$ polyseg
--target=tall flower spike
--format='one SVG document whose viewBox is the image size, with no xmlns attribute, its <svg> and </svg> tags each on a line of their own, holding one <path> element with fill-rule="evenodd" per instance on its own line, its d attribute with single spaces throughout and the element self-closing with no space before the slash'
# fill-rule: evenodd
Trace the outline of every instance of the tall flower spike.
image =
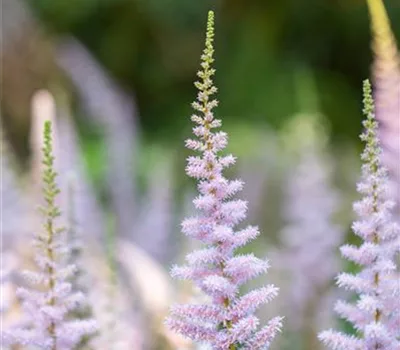
<svg viewBox="0 0 400 350">
<path fill-rule="evenodd" d="M 284 248 L 278 257 L 290 280 L 285 304 L 290 315 L 290 325 L 293 330 L 302 331 L 307 349 L 318 349 L 315 330 L 318 321 L 322 321 L 322 315 L 326 314 L 322 307 L 331 298 L 330 285 L 339 265 L 336 250 L 343 238 L 343 230 L 332 222 L 332 217 L 338 208 L 338 193 L 334 191 L 330 184 L 330 165 L 326 160 L 326 154 L 319 151 L 324 148 L 322 140 L 316 139 L 309 144 L 299 148 L 299 162 L 289 176 L 287 187 L 286 202 L 284 214 L 287 222 L 281 234 Z M 310 143 L 310 138 L 304 142 Z"/>
<path fill-rule="evenodd" d="M 258 228 L 250 226 L 235 233 L 234 227 L 246 217 L 247 202 L 231 198 L 242 189 L 243 183 L 239 180 L 230 181 L 223 176 L 223 169 L 235 163 L 233 155 L 223 156 L 218 153 L 227 146 L 227 136 L 223 131 L 216 132 L 212 130 L 221 126 L 221 121 L 214 118 L 213 108 L 217 106 L 217 100 L 211 97 L 217 90 L 213 84 L 212 77 L 215 72 L 213 68 L 214 13 L 209 11 L 208 18 L 206 41 L 201 64 L 202 69 L 198 74 L 201 80 L 194 84 L 199 90 L 197 101 L 192 104 L 197 113 L 191 117 L 196 126 L 192 129 L 198 139 L 186 141 L 186 147 L 201 153 L 201 156 L 189 156 L 186 172 L 189 176 L 199 180 L 198 187 L 200 194 L 193 202 L 200 215 L 183 220 L 182 229 L 185 234 L 204 243 L 206 247 L 186 255 L 187 265 L 182 267 L 173 267 L 172 272 L 173 277 L 192 280 L 210 299 L 210 303 L 205 305 L 197 304 L 176 305 L 171 308 L 171 315 L 165 323 L 174 331 L 199 343 L 206 343 L 217 350 L 260 349 L 267 349 L 275 336 L 281 329 L 282 320 L 279 316 L 271 320 L 265 327 L 258 329 L 259 321 L 253 312 L 262 304 L 268 302 L 277 295 L 279 289 L 271 285 L 252 291 L 242 296 L 238 295 L 240 286 L 268 269 L 268 262 L 257 258 L 253 254 L 235 255 L 236 248 L 243 246 L 258 235 Z"/>
<path fill-rule="evenodd" d="M 85 302 L 85 297 L 82 293 L 73 291 L 69 280 L 76 270 L 75 265 L 65 265 L 65 255 L 69 253 L 62 235 L 64 230 L 57 225 L 57 219 L 62 215 L 56 204 L 56 199 L 60 191 L 57 186 L 56 181 L 57 174 L 54 169 L 54 161 L 52 141 L 52 125 L 50 121 L 45 121 L 44 128 L 43 162 L 44 167 L 42 175 L 44 200 L 45 206 L 40 209 L 44 218 L 43 232 L 35 234 L 33 244 L 36 250 L 35 259 L 39 271 L 25 271 L 24 276 L 29 284 L 36 285 L 37 289 L 18 288 L 17 294 L 22 300 L 25 313 L 31 324 L 30 328 L 14 330 L 8 339 L 12 343 L 26 345 L 35 345 L 41 349 L 62 350 L 73 349 L 80 341 L 83 336 L 96 332 L 96 323 L 92 320 L 67 319 L 70 313 Z"/>
<path fill-rule="evenodd" d="M 367 0 L 370 15 L 372 36 L 372 46 L 374 54 L 374 61 L 372 71 L 375 91 L 376 111 L 376 118 L 380 123 L 380 135 L 383 151 L 383 164 L 388 168 L 389 174 L 393 183 L 393 190 L 397 204 L 397 214 L 400 215 L 400 106 L 400 55 L 393 32 L 391 31 L 390 22 L 382 0 Z"/>
<path fill-rule="evenodd" d="M 400 349 L 400 311 L 398 307 L 398 302 L 400 294 L 400 286 L 394 272 L 396 271 L 395 259 L 399 252 L 398 237 L 400 230 L 393 220 L 391 214 L 394 203 L 387 199 L 388 180 L 385 168 L 381 166 L 380 155 L 381 151 L 377 134 L 378 125 L 375 118 L 370 82 L 364 81 L 364 113 L 367 117 L 363 124 L 365 129 L 361 136 L 366 145 L 361 157 L 363 162 L 361 180 L 357 186 L 358 192 L 364 197 L 354 204 L 354 210 L 358 216 L 358 220 L 354 222 L 352 227 L 355 234 L 362 238 L 361 246 L 345 245 L 341 247 L 342 256 L 351 261 L 361 266 L 361 271 L 356 274 L 341 273 L 337 279 L 338 286 L 357 293 L 358 299 L 356 303 L 352 304 L 342 301 L 337 302 L 335 309 L 340 316 L 350 322 L 359 333 L 359 337 L 348 336 L 331 330 L 320 333 L 319 338 L 329 347 L 335 350 L 364 350 L 369 349 L 392 350 Z"/>
</svg>

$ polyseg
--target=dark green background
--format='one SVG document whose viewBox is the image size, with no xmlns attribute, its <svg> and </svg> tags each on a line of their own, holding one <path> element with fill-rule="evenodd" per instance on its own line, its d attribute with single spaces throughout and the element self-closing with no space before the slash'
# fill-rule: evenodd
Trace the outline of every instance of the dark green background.
<svg viewBox="0 0 400 350">
<path fill-rule="evenodd" d="M 192 83 L 199 65 L 199 58 L 203 45 L 207 10 L 212 9 L 216 12 L 216 83 L 219 88 L 220 114 L 226 122 L 265 123 L 278 127 L 292 115 L 300 110 L 321 110 L 330 120 L 333 139 L 356 138 L 360 128 L 361 81 L 368 76 L 371 61 L 370 38 L 367 8 L 364 0 L 227 0 L 223 1 L 153 0 L 71 0 L 67 1 L 33 0 L 27 1 L 45 24 L 49 32 L 59 34 L 71 33 L 80 39 L 126 89 L 134 92 L 137 97 L 141 118 L 140 122 L 145 136 L 173 141 L 177 128 L 181 129 L 188 125 L 187 117 L 190 113 L 190 103 L 196 95 Z M 400 37 L 400 1 L 386 0 L 386 5 L 397 37 Z"/>
</svg>

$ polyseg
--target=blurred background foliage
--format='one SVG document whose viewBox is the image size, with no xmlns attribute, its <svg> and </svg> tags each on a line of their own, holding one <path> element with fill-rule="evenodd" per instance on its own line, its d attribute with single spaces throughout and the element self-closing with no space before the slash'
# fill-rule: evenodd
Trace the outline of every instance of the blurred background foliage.
<svg viewBox="0 0 400 350">
<path fill-rule="evenodd" d="M 25 0 L 45 27 L 45 33 L 54 37 L 71 33 L 84 44 L 122 86 L 136 95 L 140 117 L 141 129 L 145 137 L 170 142 L 181 142 L 180 132 L 189 125 L 188 118 L 190 111 L 189 101 L 193 100 L 195 89 L 192 85 L 199 62 L 199 54 L 202 49 L 206 13 L 210 8 L 216 11 L 217 22 L 216 51 L 217 83 L 221 105 L 219 112 L 226 123 L 248 123 L 256 127 L 263 123 L 278 128 L 301 108 L 306 111 L 317 107 L 327 117 L 332 129 L 332 140 L 356 139 L 360 123 L 360 88 L 362 79 L 368 77 L 371 59 L 367 9 L 364 0 L 251 0 L 190 1 L 182 0 L 76 0 L 63 1 L 41 0 Z M 299 104 L 298 91 L 305 88 L 300 72 L 305 70 L 310 73 L 315 81 L 317 98 L 304 94 L 306 103 Z M 400 35 L 400 10 L 400 1 L 386 0 L 386 4 L 396 35 Z"/>
<path fill-rule="evenodd" d="M 190 134 L 190 102 L 194 100 L 196 91 L 193 85 L 204 40 L 204 28 L 207 11 L 212 8 L 216 13 L 216 82 L 220 104 L 218 112 L 231 139 L 229 150 L 241 158 L 238 169 L 249 167 L 256 172 L 267 172 L 271 181 L 269 192 L 273 197 L 280 180 L 283 160 L 273 161 L 266 158 L 278 150 L 266 149 L 280 146 L 262 139 L 273 137 L 272 130 L 283 131 L 290 120 L 302 113 L 320 114 L 336 159 L 337 184 L 344 190 L 353 193 L 357 170 L 353 173 L 355 148 L 361 147 L 358 137 L 361 119 L 361 81 L 370 75 L 371 58 L 369 19 L 365 1 L 361 0 L 228 0 L 211 1 L 159 0 L 71 0 L 67 1 L 33 0 L 18 1 L 6 0 L 4 4 L 4 29 L 2 60 L 2 90 L 1 113 L 8 137 L 24 164 L 29 167 L 29 138 L 31 97 L 37 89 L 48 89 L 57 95 L 60 90 L 77 124 L 86 167 L 103 204 L 110 200 L 107 191 L 107 146 L 101 124 L 93 123 L 74 84 L 59 66 L 57 55 L 59 45 L 65 38 L 74 37 L 84 45 L 105 70 L 136 104 L 132 118 L 137 130 L 132 135 L 140 140 L 138 152 L 132 152 L 133 159 L 126 160 L 126 165 L 136 179 L 139 196 L 146 188 L 149 175 L 160 160 L 169 157 L 175 167 L 173 185 L 182 198 L 182 184 L 189 183 L 183 171 L 187 152 L 182 149 L 183 140 Z M 396 37 L 400 36 L 400 6 L 398 0 L 385 0 Z M 276 232 L 280 226 L 274 225 L 278 204 L 265 217 L 269 231 Z M 18 3 L 27 8 L 18 9 Z M 115 115 L 106 115 L 112 121 Z"/>
<path fill-rule="evenodd" d="M 178 190 L 187 180 L 183 171 L 186 152 L 182 147 L 183 141 L 190 133 L 190 102 L 194 100 L 196 91 L 193 85 L 203 44 L 206 13 L 210 8 L 216 12 L 216 82 L 220 104 L 217 112 L 231 138 L 229 151 L 242 158 L 242 163 L 254 167 L 270 145 L 262 138 L 273 136 L 272 130 L 281 131 L 299 112 L 325 116 L 321 119 L 337 159 L 336 171 L 340 187 L 354 191 L 353 177 L 346 182 L 343 172 L 354 166 L 354 150 L 361 147 L 358 137 L 361 119 L 361 81 L 370 75 L 371 60 L 369 19 L 365 0 L 225 0 L 200 2 L 180 0 L 76 0 L 62 1 L 40 0 L 5 0 L 3 7 L 2 84 L 1 113 L 7 136 L 25 166 L 29 167 L 29 138 L 31 98 L 37 89 L 47 89 L 56 95 L 60 90 L 77 124 L 86 167 L 103 203 L 109 200 L 106 192 L 107 146 L 101 124 L 93 123 L 78 91 L 70 76 L 59 67 L 58 48 L 65 38 L 74 37 L 85 46 L 101 66 L 136 105 L 131 117 L 137 130 L 131 134 L 138 139 L 139 150 L 126 163 L 136 178 L 139 192 L 145 189 L 148 175 L 159 161 L 168 155 L 176 168 L 174 183 Z M 396 37 L 400 36 L 400 6 L 398 0 L 385 0 Z M 264 168 L 279 172 L 279 162 L 270 162 Z M 111 122 L 115 115 L 107 115 Z M 20 3 L 26 8 L 18 9 Z"/>
</svg>

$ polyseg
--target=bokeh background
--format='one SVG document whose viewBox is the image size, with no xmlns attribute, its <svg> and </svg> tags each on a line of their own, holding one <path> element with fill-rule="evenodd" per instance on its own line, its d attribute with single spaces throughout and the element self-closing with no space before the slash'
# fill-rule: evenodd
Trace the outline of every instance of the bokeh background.
<svg viewBox="0 0 400 350">
<path fill-rule="evenodd" d="M 70 1 L 28 0 L 22 2 L 34 23 L 28 23 L 24 15 L 7 11 L 13 1 L 5 1 L 3 7 L 4 18 L 3 51 L 6 56 L 3 60 L 3 115 L 7 120 L 26 119 L 27 101 L 34 88 L 50 88 L 52 84 L 60 83 L 65 76 L 57 67 L 55 48 L 65 36 L 73 36 L 81 42 L 121 88 L 135 96 L 141 133 L 145 139 L 171 144 L 180 142 L 178 137 L 187 126 L 187 117 L 195 91 L 192 84 L 199 62 L 199 56 L 203 43 L 205 17 L 208 9 L 215 9 L 217 18 L 216 62 L 219 97 L 222 102 L 219 111 L 226 123 L 250 125 L 256 127 L 267 124 L 276 129 L 302 108 L 319 108 L 327 117 L 331 125 L 333 138 L 354 140 L 359 131 L 360 81 L 368 76 L 371 59 L 367 8 L 363 0 L 342 1 L 294 0 L 272 1 L 204 1 L 196 3 L 180 0 L 171 1 L 151 0 L 76 0 Z M 400 6 L 397 0 L 385 1 L 395 34 L 400 34 Z M 304 106 L 298 100 L 305 83 L 303 71 L 311 75 L 317 93 L 312 102 L 306 91 Z M 25 132 L 17 129 L 25 123 L 11 122 L 14 134 Z"/>
<path fill-rule="evenodd" d="M 1 101 L 2 134 L 7 143 L 7 157 L 13 158 L 14 175 L 22 198 L 26 196 L 34 166 L 35 147 L 31 141 L 36 107 L 45 114 L 51 101 L 42 92 L 33 107 L 38 90 L 47 90 L 54 97 L 57 118 L 69 122 L 59 122 L 59 142 L 66 155 L 59 160 L 67 170 L 78 173 L 78 182 L 86 182 L 78 196 L 91 197 L 80 209 L 85 233 L 120 256 L 118 238 L 126 239 L 135 246 L 124 252 L 125 262 L 119 262 L 134 275 L 149 264 L 147 277 L 136 277 L 132 293 L 136 296 L 127 318 L 142 326 L 151 319 L 152 327 L 137 327 L 143 336 L 143 349 L 177 348 L 174 337 L 161 331 L 165 305 L 176 298 L 171 291 L 178 289 L 182 295 L 191 294 L 170 280 L 168 270 L 172 263 L 182 262 L 184 253 L 192 246 L 179 231 L 179 222 L 193 210 L 190 201 L 195 195 L 195 185 L 184 174 L 185 159 L 188 154 L 182 143 L 190 134 L 190 104 L 197 94 L 193 85 L 204 43 L 206 13 L 212 8 L 216 14 L 216 83 L 220 105 L 217 112 L 230 136 L 229 150 L 239 157 L 238 164 L 230 174 L 242 177 L 248 184 L 242 196 L 249 200 L 249 219 L 263 229 L 260 241 L 253 247 L 258 253 L 278 255 L 281 244 L 280 233 L 285 224 L 285 183 L 296 162 L 296 150 L 305 139 L 317 140 L 313 145 L 328 154 L 331 183 L 342 199 L 333 218 L 342 226 L 344 237 L 354 240 L 348 229 L 352 218 L 351 201 L 356 198 L 355 183 L 359 172 L 357 153 L 362 149 L 358 137 L 361 130 L 361 82 L 369 76 L 372 58 L 367 7 L 364 0 L 227 0 L 223 1 L 151 0 L 4 0 L 2 4 Z M 307 331 L 293 328 L 278 349 L 312 349 L 306 344 Z M 396 0 L 385 1 L 395 36 L 400 39 L 400 2 Z M 141 284 L 152 285 L 153 272 L 159 277 L 168 297 L 148 296 L 156 291 Z M 270 277 L 279 283 L 285 277 L 277 271 Z M 95 209 L 100 213 L 102 224 L 97 219 L 89 220 Z M 143 295 L 137 292 L 138 285 L 144 288 Z M 124 264 L 136 265 L 130 271 Z M 119 272 L 120 279 L 125 280 L 126 274 Z"/>
</svg>

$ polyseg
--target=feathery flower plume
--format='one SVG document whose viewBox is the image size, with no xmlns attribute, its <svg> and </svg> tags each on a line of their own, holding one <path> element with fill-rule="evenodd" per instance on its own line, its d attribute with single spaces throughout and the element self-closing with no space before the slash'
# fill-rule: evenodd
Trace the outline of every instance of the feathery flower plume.
<svg viewBox="0 0 400 350">
<path fill-rule="evenodd" d="M 398 206 L 397 213 L 400 214 L 400 122 L 400 55 L 393 32 L 391 31 L 390 22 L 382 0 L 367 0 L 371 20 L 372 42 L 372 46 L 374 54 L 374 62 L 372 70 L 373 76 L 373 82 L 375 90 L 376 114 L 376 118 L 380 124 L 379 134 L 383 150 L 383 163 L 388 169 L 390 178 L 393 182 L 393 187 L 395 194 L 394 198 Z"/>
<path fill-rule="evenodd" d="M 31 322 L 31 328 L 14 330 L 10 337 L 12 343 L 24 345 L 35 345 L 41 349 L 62 350 L 73 349 L 83 336 L 96 332 L 96 324 L 94 320 L 67 320 L 67 315 L 85 302 L 85 296 L 79 292 L 73 292 L 71 285 L 68 281 L 75 272 L 75 265 L 65 264 L 65 257 L 68 251 L 63 239 L 63 229 L 58 227 L 57 220 L 62 214 L 56 204 L 56 198 L 60 191 L 56 183 L 57 174 L 54 169 L 54 161 L 52 139 L 52 123 L 47 120 L 44 125 L 44 141 L 42 162 L 44 166 L 42 175 L 45 206 L 41 208 L 44 219 L 43 232 L 35 234 L 33 244 L 36 250 L 35 260 L 38 268 L 37 272 L 27 270 L 24 274 L 27 282 L 38 287 L 37 289 L 18 288 L 17 294 L 23 301 L 22 305 L 27 317 Z"/>
<path fill-rule="evenodd" d="M 337 302 L 335 310 L 341 317 L 349 321 L 359 333 L 358 337 L 346 335 L 332 330 L 321 332 L 319 337 L 325 345 L 335 350 L 365 350 L 370 349 L 395 350 L 400 348 L 400 310 L 397 305 L 400 295 L 400 286 L 393 273 L 396 269 L 395 256 L 399 254 L 398 237 L 400 230 L 397 224 L 393 221 L 391 213 L 394 203 L 387 199 L 388 184 L 387 171 L 381 164 L 380 156 L 381 150 L 377 134 L 378 125 L 374 115 L 374 108 L 370 82 L 364 81 L 364 112 L 366 119 L 363 124 L 365 129 L 361 136 L 366 145 L 361 157 L 363 162 L 361 180 L 357 186 L 358 192 L 364 197 L 354 204 L 354 210 L 358 216 L 358 220 L 353 223 L 352 229 L 363 241 L 359 247 L 352 245 L 345 245 L 341 247 L 342 256 L 362 267 L 361 271 L 356 274 L 341 273 L 337 279 L 338 286 L 357 293 L 358 297 L 356 304 L 352 304 L 342 301 Z"/>
<path fill-rule="evenodd" d="M 198 188 L 200 195 L 192 201 L 201 214 L 184 220 L 181 227 L 185 234 L 204 243 L 206 247 L 186 255 L 187 265 L 172 268 L 172 277 L 191 280 L 210 298 L 210 304 L 194 304 L 176 305 L 171 308 L 171 315 L 166 321 L 167 326 L 174 331 L 196 342 L 209 344 L 214 349 L 224 350 L 251 349 L 267 349 L 275 336 L 280 331 L 282 324 L 282 317 L 273 318 L 265 327 L 258 329 L 259 321 L 254 312 L 262 304 L 268 302 L 277 295 L 279 289 L 271 285 L 252 291 L 243 296 L 239 296 L 239 288 L 249 280 L 268 270 L 268 262 L 257 258 L 252 254 L 235 255 L 236 248 L 243 246 L 259 234 L 258 228 L 250 226 L 235 233 L 234 227 L 246 217 L 247 202 L 231 198 L 242 189 L 243 183 L 239 180 L 230 181 L 223 176 L 223 169 L 235 163 L 235 158 L 231 155 L 224 156 L 219 154 L 227 145 L 227 136 L 223 131 L 216 132 L 212 130 L 221 126 L 221 121 L 214 118 L 213 110 L 217 105 L 217 101 L 211 97 L 217 90 L 212 80 L 215 71 L 212 67 L 213 60 L 214 14 L 211 10 L 208 17 L 206 41 L 201 64 L 202 69 L 197 75 L 202 79 L 194 84 L 199 91 L 197 99 L 192 106 L 198 113 L 191 118 L 196 125 L 192 130 L 198 139 L 186 141 L 186 148 L 201 152 L 201 156 L 189 156 L 186 172 L 189 176 L 199 180 Z"/>
<path fill-rule="evenodd" d="M 286 224 L 282 232 L 283 249 L 278 258 L 288 275 L 290 281 L 286 305 L 291 315 L 290 320 L 291 327 L 295 330 L 303 330 L 307 349 L 317 349 L 315 327 L 325 313 L 322 306 L 331 298 L 330 286 L 339 265 L 336 249 L 342 241 L 344 233 L 340 228 L 332 222 L 332 217 L 338 209 L 339 195 L 330 185 L 331 170 L 329 160 L 325 154 L 323 138 L 317 136 L 314 131 L 319 129 L 310 118 L 304 120 L 296 118 L 296 132 L 301 133 L 303 140 L 296 143 L 297 150 L 300 154 L 296 166 L 290 173 L 287 184 L 286 197 L 286 203 L 284 213 Z M 309 128 L 309 133 L 298 125 L 303 123 Z M 292 132 L 289 137 L 294 137 Z"/>
</svg>

